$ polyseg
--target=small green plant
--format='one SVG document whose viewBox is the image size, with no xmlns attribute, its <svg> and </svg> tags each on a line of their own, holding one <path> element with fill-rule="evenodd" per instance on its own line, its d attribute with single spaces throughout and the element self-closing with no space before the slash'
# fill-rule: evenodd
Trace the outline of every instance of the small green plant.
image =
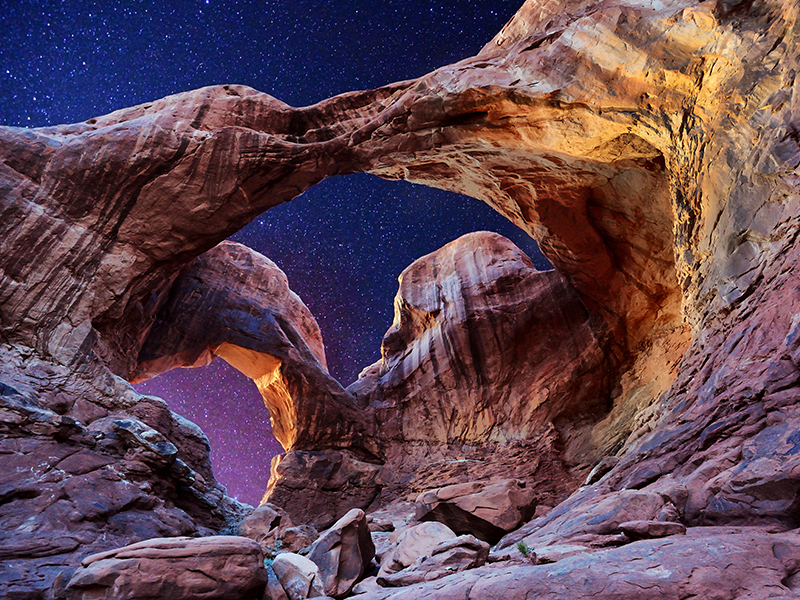
<svg viewBox="0 0 800 600">
<path fill-rule="evenodd" d="M 531 548 L 528 547 L 524 541 L 520 540 L 521 541 L 517 542 L 516 547 L 522 555 L 527 557 L 530 552 L 531 552 Z"/>
</svg>

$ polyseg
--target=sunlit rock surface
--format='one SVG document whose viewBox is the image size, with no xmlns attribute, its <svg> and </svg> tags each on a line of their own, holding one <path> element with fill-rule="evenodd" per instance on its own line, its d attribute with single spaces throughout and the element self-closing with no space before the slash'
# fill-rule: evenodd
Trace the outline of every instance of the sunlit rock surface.
<svg viewBox="0 0 800 600">
<path fill-rule="evenodd" d="M 416 261 L 401 273 L 393 323 L 383 339 L 381 360 L 364 371 L 348 391 L 369 405 L 366 414 L 374 420 L 374 436 L 380 440 L 390 476 L 384 478 L 387 491 L 401 487 L 405 492 L 487 477 L 519 476 L 537 482 L 539 499 L 552 504 L 574 488 L 576 483 L 556 446 L 561 438 L 558 430 L 597 421 L 606 414 L 610 384 L 607 349 L 597 337 L 586 310 L 571 285 L 556 271 L 540 272 L 514 244 L 502 236 L 487 232 L 469 234 Z"/>
<path fill-rule="evenodd" d="M 384 346 L 383 360 L 347 392 L 327 378 L 313 335 L 281 354 L 219 338 L 193 346 L 267 373 L 281 360 L 280 399 L 298 418 L 284 425 L 289 452 L 274 464 L 268 496 L 281 506 L 330 523 L 361 502 L 377 507 L 424 490 L 467 481 L 520 477 L 536 491 L 540 506 L 570 498 L 511 534 L 557 564 L 502 567 L 502 561 L 399 592 L 396 598 L 436 597 L 580 596 L 581 585 L 602 599 L 639 593 L 639 597 L 787 597 L 799 585 L 796 535 L 798 494 L 797 407 L 800 358 L 800 294 L 796 285 L 800 118 L 795 82 L 798 53 L 797 2 L 528 0 L 509 25 L 476 56 L 414 80 L 371 91 L 348 93 L 300 110 L 242 86 L 217 86 L 177 95 L 78 124 L 30 130 L 0 127 L 0 319 L 4 454 L 30 456 L 32 478 L 8 465 L 0 514 L 7 531 L 37 538 L 26 545 L 7 545 L 0 595 L 35 598 L 104 533 L 120 532 L 106 543 L 127 544 L 157 511 L 200 507 L 190 519 L 148 529 L 148 538 L 218 529 L 234 506 L 182 503 L 181 496 L 224 498 L 212 479 L 201 486 L 205 453 L 199 435 L 176 435 L 167 412 L 153 421 L 132 412 L 153 403 L 131 394 L 122 379 L 135 378 L 143 350 L 173 325 L 163 312 L 170 290 L 198 258 L 265 209 L 290 199 L 327 176 L 362 171 L 458 191 L 484 200 L 536 237 L 559 274 L 526 273 L 520 257 L 520 289 L 536 278 L 562 290 L 581 317 L 553 334 L 559 341 L 591 340 L 553 375 L 528 362 L 505 374 L 492 353 L 462 353 L 467 334 L 442 323 L 430 282 L 468 282 L 476 269 L 452 263 L 456 275 L 420 269 L 419 286 L 401 285 L 399 320 Z M 96 519 L 75 488 L 79 471 L 58 468 L 61 453 L 76 446 L 92 452 L 98 481 L 120 476 L 97 496 L 117 505 Z M 633 542 L 618 528 L 631 521 L 682 522 L 688 534 Z M 517 390 L 538 386 L 529 419 L 504 397 L 484 396 L 477 374 Z M 490 342 L 493 328 L 480 322 L 481 347 L 502 352 L 512 335 Z M 429 344 L 437 330 L 462 341 L 449 353 Z M 60 542 L 49 532 L 67 522 L 88 534 Z M 593 484 L 576 490 L 595 463 L 615 465 Z M 339 407 L 342 423 L 304 418 Z M 511 410 L 506 433 L 493 410 Z M 109 515 L 125 514 L 124 527 L 115 530 Z M 424 359 L 448 357 L 449 370 Z M 431 385 L 429 404 L 416 386 Z M 282 367 L 296 360 L 296 380 Z M 537 337 L 527 323 L 519 336 Z M 578 582 L 571 573 L 598 574 Z M 310 364 L 320 379 L 303 377 Z M 137 468 L 121 477 L 126 461 Z"/>
</svg>

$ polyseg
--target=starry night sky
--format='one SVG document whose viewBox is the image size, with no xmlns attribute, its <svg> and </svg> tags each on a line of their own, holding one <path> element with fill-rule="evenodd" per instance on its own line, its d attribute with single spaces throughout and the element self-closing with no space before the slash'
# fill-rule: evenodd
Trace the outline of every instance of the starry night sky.
<svg viewBox="0 0 800 600">
<path fill-rule="evenodd" d="M 378 87 L 391 82 L 420 76 L 436 68 L 473 55 L 491 39 L 522 4 L 522 0 L 314 0 L 225 1 L 219 0 L 126 1 L 118 2 L 0 0 L 0 124 L 31 127 L 82 121 L 111 111 L 206 85 L 232 83 L 252 86 L 295 106 L 308 105 L 341 92 Z M 549 266 L 534 242 L 515 226 L 477 200 L 437 190 L 362 174 L 327 180 L 291 202 L 268 211 L 231 238 L 271 257 L 287 274 L 291 288 L 299 294 L 320 323 L 331 373 L 345 386 L 380 356 L 380 340 L 391 322 L 398 275 L 409 263 L 463 234 L 485 228 L 506 235 L 530 255 L 541 269 Z M 268 414 L 253 383 L 218 359 L 207 368 L 173 371 L 137 386 L 138 391 L 163 397 L 172 409 L 197 423 L 210 438 L 215 474 L 235 498 L 257 505 L 267 485 L 270 458 L 282 450 L 270 434 Z"/>
</svg>

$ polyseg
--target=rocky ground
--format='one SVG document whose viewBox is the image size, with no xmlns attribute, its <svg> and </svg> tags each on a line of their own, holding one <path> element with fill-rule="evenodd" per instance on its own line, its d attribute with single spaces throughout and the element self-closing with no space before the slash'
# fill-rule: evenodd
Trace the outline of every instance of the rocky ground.
<svg viewBox="0 0 800 600">
<path fill-rule="evenodd" d="M 245 86 L 216 86 L 170 97 L 77 124 L 31 130 L 0 127 L 0 454 L 0 596 L 11 598 L 302 598 L 315 596 L 378 598 L 791 598 L 800 584 L 798 443 L 800 360 L 800 295 L 793 272 L 798 263 L 800 106 L 795 90 L 800 8 L 791 0 L 529 1 L 479 55 L 412 81 L 342 95 L 299 110 Z M 534 236 L 557 270 L 540 273 L 514 245 L 496 234 L 472 233 L 411 264 L 403 273 L 381 359 L 346 390 L 328 374 L 319 327 L 278 268 L 265 257 L 224 239 L 257 215 L 327 177 L 360 171 L 451 189 L 484 200 Z M 177 367 L 203 364 L 219 356 L 256 381 L 286 453 L 274 460 L 264 505 L 253 511 L 227 497 L 210 470 L 208 441 L 196 427 L 127 383 Z"/>
</svg>

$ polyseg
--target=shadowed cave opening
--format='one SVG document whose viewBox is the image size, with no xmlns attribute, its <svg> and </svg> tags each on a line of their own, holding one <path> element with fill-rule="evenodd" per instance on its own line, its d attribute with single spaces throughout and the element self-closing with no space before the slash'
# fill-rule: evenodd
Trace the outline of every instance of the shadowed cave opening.
<svg viewBox="0 0 800 600">
<path fill-rule="evenodd" d="M 416 259 L 434 251 L 462 235 L 479 230 L 492 230 L 510 239 L 543 270 L 553 268 L 532 238 L 482 201 L 470 197 L 420 185 L 387 181 L 366 173 L 327 179 L 292 201 L 265 212 L 229 239 L 246 245 L 272 259 L 287 275 L 291 289 L 300 296 L 321 326 L 330 373 L 345 386 L 356 380 L 359 372 L 380 358 L 381 339 L 391 324 L 398 274 Z M 136 385 L 137 391 L 162 397 L 174 411 L 197 423 L 209 437 L 215 475 L 233 497 L 257 506 L 266 488 L 271 458 L 284 451 L 273 436 L 262 399 L 253 382 L 220 359 L 205 367 L 173 370 Z"/>
</svg>

